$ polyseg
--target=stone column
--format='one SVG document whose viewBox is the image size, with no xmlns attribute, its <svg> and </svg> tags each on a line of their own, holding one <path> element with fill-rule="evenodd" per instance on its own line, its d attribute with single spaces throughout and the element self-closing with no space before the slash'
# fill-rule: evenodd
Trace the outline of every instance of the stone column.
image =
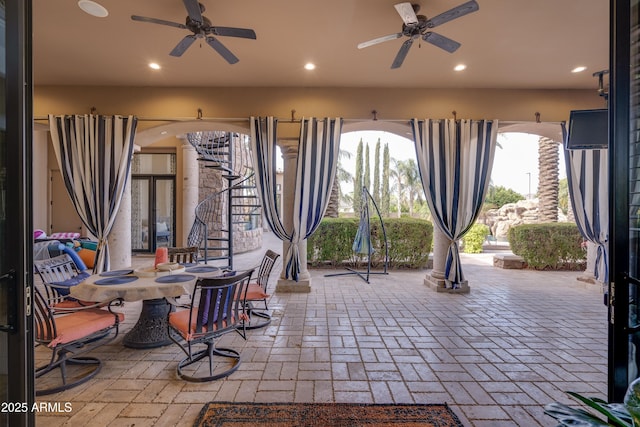
<svg viewBox="0 0 640 427">
<path fill-rule="evenodd" d="M 282 204 L 283 226 L 289 234 L 293 228 L 293 215 L 296 187 L 296 171 L 298 148 L 298 140 L 293 141 L 285 141 L 280 144 L 284 162 L 282 194 Z M 309 293 L 311 280 L 307 267 L 307 241 L 303 240 L 298 247 L 299 251 L 300 267 L 299 281 L 295 281 L 290 279 L 285 279 L 285 263 L 283 263 L 283 268 L 276 286 L 276 292 L 299 293 Z M 289 241 L 283 241 L 283 246 L 282 253 L 284 258 L 290 246 Z"/>
<path fill-rule="evenodd" d="M 131 215 L 132 211 L 131 198 L 131 174 L 129 174 L 124 192 L 116 218 L 115 222 L 109 235 L 108 240 L 110 259 L 110 270 L 116 270 L 131 267 L 132 263 L 131 252 Z"/>
<path fill-rule="evenodd" d="M 187 246 L 187 239 L 195 219 L 195 209 L 199 201 L 199 170 L 198 155 L 194 147 L 183 138 L 182 153 L 182 173 L 183 177 L 182 188 L 182 245 Z"/>
<path fill-rule="evenodd" d="M 438 226 L 434 224 L 433 239 L 433 268 L 430 275 L 428 273 L 424 280 L 424 284 L 438 292 L 465 293 L 470 293 L 470 288 L 466 280 L 461 283 L 459 289 L 452 289 L 446 288 L 445 277 L 446 257 L 450 242 L 449 238 L 442 232 Z"/>
</svg>

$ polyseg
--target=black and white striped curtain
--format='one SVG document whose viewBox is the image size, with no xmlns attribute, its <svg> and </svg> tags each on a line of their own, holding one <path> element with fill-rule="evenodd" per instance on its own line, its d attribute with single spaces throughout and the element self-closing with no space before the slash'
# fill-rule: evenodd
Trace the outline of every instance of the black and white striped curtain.
<svg viewBox="0 0 640 427">
<path fill-rule="evenodd" d="M 285 278 L 298 281 L 300 271 L 299 244 L 313 233 L 319 225 L 327 206 L 337 166 L 342 123 L 341 118 L 319 120 L 312 118 L 302 119 L 297 160 L 295 195 L 293 213 L 293 230 L 287 231 L 282 223 L 276 202 L 276 163 L 277 119 L 272 117 L 262 118 L 251 117 L 251 144 L 254 166 L 256 170 L 256 181 L 266 221 L 276 236 L 291 243 L 283 261 Z"/>
<path fill-rule="evenodd" d="M 86 227 L 98 240 L 98 245 L 93 272 L 98 273 L 109 270 L 110 263 L 107 239 L 115 221 L 128 178 L 133 150 L 137 119 L 133 116 L 124 117 L 118 116 L 85 115 L 59 116 L 49 115 L 49 124 L 54 151 L 68 192 L 79 216 Z"/>
<path fill-rule="evenodd" d="M 593 274 L 595 278 L 605 284 L 608 284 L 608 231 L 609 227 L 608 182 L 608 175 L 609 169 L 607 149 L 587 149 L 565 150 L 565 161 L 569 193 L 576 222 L 578 228 L 585 239 L 596 245 L 596 260 Z M 566 129 L 564 123 L 562 126 L 564 138 L 566 140 Z"/>
<path fill-rule="evenodd" d="M 498 121 L 446 120 L 414 119 L 410 122 L 413 132 L 419 169 L 427 201 L 436 225 L 450 241 L 445 266 L 445 283 L 447 288 L 459 288 L 464 279 L 458 248 L 458 241 L 470 228 L 476 219 L 481 208 L 489 184 L 497 137 Z"/>
</svg>

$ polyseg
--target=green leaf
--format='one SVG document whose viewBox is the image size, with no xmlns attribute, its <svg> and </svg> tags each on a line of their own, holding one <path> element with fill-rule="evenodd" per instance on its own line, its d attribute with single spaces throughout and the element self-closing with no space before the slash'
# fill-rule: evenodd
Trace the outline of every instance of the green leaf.
<svg viewBox="0 0 640 427">
<path fill-rule="evenodd" d="M 585 397 L 575 392 L 569 391 L 566 393 L 607 417 L 612 423 L 612 425 L 620 427 L 633 427 L 633 422 L 630 415 L 626 410 L 623 405 L 616 404 L 612 405 L 608 404 L 600 399 Z"/>
</svg>

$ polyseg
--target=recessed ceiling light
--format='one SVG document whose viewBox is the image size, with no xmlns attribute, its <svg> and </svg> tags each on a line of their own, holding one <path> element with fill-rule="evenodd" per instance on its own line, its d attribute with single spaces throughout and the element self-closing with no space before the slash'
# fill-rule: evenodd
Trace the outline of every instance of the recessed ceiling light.
<svg viewBox="0 0 640 427">
<path fill-rule="evenodd" d="M 96 17 L 104 17 L 108 16 L 108 12 L 106 8 L 99 4 L 93 1 L 89 0 L 78 0 L 78 6 L 86 13 Z"/>
<path fill-rule="evenodd" d="M 455 72 L 456 71 L 461 71 L 466 69 L 466 65 L 462 64 L 459 64 L 454 67 Z"/>
<path fill-rule="evenodd" d="M 308 62 L 310 63 L 306 63 L 304 67 L 307 70 L 314 70 L 316 67 L 316 65 L 312 63 Z"/>
<path fill-rule="evenodd" d="M 579 66 L 575 68 L 570 72 L 574 73 L 578 73 L 586 70 L 588 68 L 585 66 Z"/>
<path fill-rule="evenodd" d="M 149 67 L 155 70 L 159 70 L 161 68 L 159 64 L 155 63 L 149 63 Z"/>
</svg>

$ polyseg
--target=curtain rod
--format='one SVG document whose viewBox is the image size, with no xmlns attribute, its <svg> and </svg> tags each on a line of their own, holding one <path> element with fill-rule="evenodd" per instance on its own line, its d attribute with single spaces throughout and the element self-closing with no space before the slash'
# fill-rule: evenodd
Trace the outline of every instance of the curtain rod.
<svg viewBox="0 0 640 427">
<path fill-rule="evenodd" d="M 228 118 L 206 117 L 196 118 L 198 117 L 145 117 L 143 116 L 136 118 L 140 121 L 171 122 L 185 122 L 192 121 L 215 122 L 219 121 L 226 122 L 248 122 L 250 118 Z M 365 122 L 370 121 L 407 123 L 412 119 L 374 119 L 368 118 L 364 119 L 352 118 L 343 119 L 344 122 Z M 279 123 L 301 123 L 302 119 L 282 119 L 276 118 Z M 48 121 L 48 116 L 34 116 L 33 121 Z"/>
</svg>

